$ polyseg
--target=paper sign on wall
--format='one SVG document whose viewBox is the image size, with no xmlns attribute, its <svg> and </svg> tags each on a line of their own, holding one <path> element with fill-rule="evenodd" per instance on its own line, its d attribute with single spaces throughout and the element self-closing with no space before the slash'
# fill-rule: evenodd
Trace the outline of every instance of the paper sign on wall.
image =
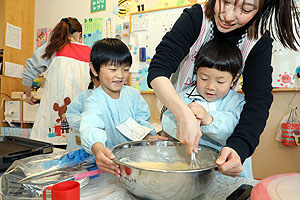
<svg viewBox="0 0 300 200">
<path fill-rule="evenodd" d="M 22 65 L 9 62 L 5 62 L 5 74 L 3 75 L 17 78 L 22 78 L 22 74 L 24 66 Z"/>
<path fill-rule="evenodd" d="M 5 44 L 6 46 L 18 49 L 21 49 L 21 40 L 22 30 L 21 28 L 8 23 L 7 22 L 6 33 L 6 42 Z"/>
<path fill-rule="evenodd" d="M 100 11 L 104 11 L 106 9 L 106 5 L 105 0 L 91 0 L 91 13 Z"/>
</svg>

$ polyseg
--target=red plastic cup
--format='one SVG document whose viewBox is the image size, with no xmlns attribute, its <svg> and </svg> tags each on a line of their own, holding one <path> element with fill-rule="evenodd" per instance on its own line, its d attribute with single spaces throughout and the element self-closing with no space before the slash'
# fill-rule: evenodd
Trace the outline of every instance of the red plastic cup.
<svg viewBox="0 0 300 200">
<path fill-rule="evenodd" d="M 52 200 L 80 200 L 80 185 L 78 182 L 74 181 L 67 181 L 59 183 L 58 183 L 52 186 L 47 187 L 43 192 L 43 200 L 46 200 L 46 192 L 47 190 L 51 190 L 51 192 Z"/>
</svg>

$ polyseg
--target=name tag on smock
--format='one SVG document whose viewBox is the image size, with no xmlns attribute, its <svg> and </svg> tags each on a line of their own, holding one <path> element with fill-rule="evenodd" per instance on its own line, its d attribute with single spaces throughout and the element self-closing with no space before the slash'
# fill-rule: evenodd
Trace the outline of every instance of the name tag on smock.
<svg viewBox="0 0 300 200">
<path fill-rule="evenodd" d="M 141 140 L 153 129 L 147 128 L 149 127 L 142 126 L 135 121 L 134 119 L 130 118 L 123 123 L 117 126 L 116 125 L 117 130 L 118 130 L 125 136 L 130 139 L 134 141 Z"/>
</svg>

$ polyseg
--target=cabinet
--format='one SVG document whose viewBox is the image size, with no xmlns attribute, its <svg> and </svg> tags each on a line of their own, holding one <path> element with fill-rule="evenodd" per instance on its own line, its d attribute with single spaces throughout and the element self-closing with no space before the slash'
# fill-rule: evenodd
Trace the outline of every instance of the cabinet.
<svg viewBox="0 0 300 200">
<path fill-rule="evenodd" d="M 5 101 L 10 99 L 11 93 L 13 91 L 23 91 L 22 80 L 21 78 L 17 78 L 9 77 L 5 76 L 5 62 L 9 62 L 25 66 L 26 59 L 32 56 L 33 51 L 34 37 L 34 22 L 35 4 L 35 0 L 0 0 L 0 49 L 3 49 L 3 56 L 2 75 L 0 75 L 0 99 L 1 103 Z M 21 28 L 21 49 L 12 48 L 5 45 L 6 29 L 7 23 L 8 23 Z M 4 122 L 4 109 L 2 105 L 0 112 L 0 127 L 8 126 L 8 123 Z"/>
<path fill-rule="evenodd" d="M 22 99 L 12 99 L 14 100 L 9 100 L 5 101 L 5 105 L 4 120 L 6 122 L 20 123 L 20 127 L 24 129 L 28 122 L 30 124 L 34 122 L 36 114 L 38 110 L 39 104 L 29 105 L 31 104 L 26 103 L 26 101 Z"/>
</svg>

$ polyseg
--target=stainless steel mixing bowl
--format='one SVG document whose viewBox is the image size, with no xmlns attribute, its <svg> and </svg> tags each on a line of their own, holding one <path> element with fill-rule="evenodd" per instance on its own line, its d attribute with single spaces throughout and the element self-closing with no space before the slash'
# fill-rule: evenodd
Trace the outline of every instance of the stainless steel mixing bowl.
<svg viewBox="0 0 300 200">
<path fill-rule="evenodd" d="M 202 169 L 173 171 L 145 169 L 133 166 L 128 163 L 133 162 L 150 161 L 171 163 L 180 162 L 185 162 L 190 163 L 190 155 L 186 155 L 186 146 L 178 142 L 168 141 L 133 141 L 115 146 L 112 151 L 115 156 L 114 161 L 120 165 L 121 173 L 120 181 L 129 192 L 142 199 L 150 199 L 161 200 L 159 199 L 186 200 L 204 197 L 206 191 L 216 175 L 216 160 L 219 154 L 219 151 L 210 147 L 201 145 L 198 147 L 199 153 L 195 156 L 200 162 Z"/>
</svg>

